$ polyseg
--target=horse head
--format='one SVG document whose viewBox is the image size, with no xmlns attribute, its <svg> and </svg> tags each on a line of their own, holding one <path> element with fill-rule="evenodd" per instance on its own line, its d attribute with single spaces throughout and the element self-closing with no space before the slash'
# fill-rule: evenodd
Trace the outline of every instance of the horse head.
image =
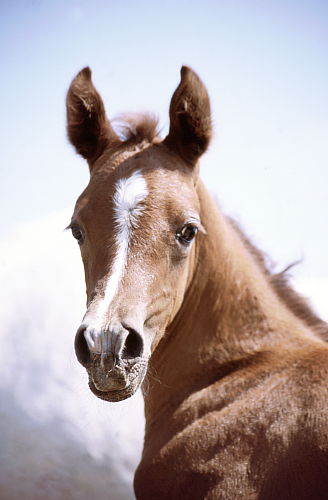
<svg viewBox="0 0 328 500">
<path fill-rule="evenodd" d="M 90 171 L 90 182 L 77 201 L 70 227 L 80 247 L 85 273 L 87 300 L 87 310 L 76 335 L 75 346 L 77 358 L 88 372 L 90 389 L 99 397 L 108 401 L 119 401 L 132 395 L 142 383 L 147 370 L 148 361 L 181 307 L 186 291 L 192 280 L 198 254 L 197 249 L 205 233 L 201 218 L 199 197 L 196 188 L 198 180 L 198 159 L 206 151 L 211 135 L 210 103 L 205 87 L 197 75 L 187 67 L 181 67 L 181 80 L 171 99 L 169 133 L 162 142 L 156 135 L 154 122 L 148 117 L 142 117 L 138 120 L 127 119 L 124 139 L 118 136 L 106 115 L 103 102 L 92 82 L 89 68 L 83 69 L 73 80 L 67 95 L 67 118 L 69 139 L 76 149 L 88 162 Z"/>
</svg>

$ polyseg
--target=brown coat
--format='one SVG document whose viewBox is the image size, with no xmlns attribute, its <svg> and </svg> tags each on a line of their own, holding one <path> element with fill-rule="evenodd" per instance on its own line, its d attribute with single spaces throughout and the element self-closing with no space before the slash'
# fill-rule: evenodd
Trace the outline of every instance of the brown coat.
<svg viewBox="0 0 328 500">
<path fill-rule="evenodd" d="M 72 144 L 88 161 L 91 174 L 90 183 L 77 202 L 71 225 L 74 237 L 79 241 L 85 269 L 88 301 L 86 315 L 77 333 L 75 346 L 78 358 L 88 371 L 90 388 L 98 397 L 108 401 L 117 401 L 130 396 L 142 385 L 145 403 L 146 427 L 143 455 L 135 476 L 135 492 L 138 500 L 324 500 L 328 497 L 328 368 L 327 325 L 316 316 L 304 299 L 289 286 L 285 274 L 272 274 L 260 251 L 255 248 L 233 221 L 222 214 L 198 178 L 198 159 L 207 148 L 211 134 L 210 104 L 204 85 L 193 71 L 185 67 L 181 71 L 181 81 L 172 98 L 170 109 L 170 131 L 164 142 L 157 139 L 154 122 L 149 118 L 126 122 L 125 140 L 119 139 L 106 117 L 102 100 L 93 86 L 89 69 L 82 70 L 73 81 L 67 96 L 68 131 Z"/>
</svg>

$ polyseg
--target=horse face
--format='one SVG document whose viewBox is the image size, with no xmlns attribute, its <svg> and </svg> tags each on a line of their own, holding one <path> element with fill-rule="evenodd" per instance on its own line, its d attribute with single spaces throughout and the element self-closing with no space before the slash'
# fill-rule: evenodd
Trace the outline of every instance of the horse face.
<svg viewBox="0 0 328 500">
<path fill-rule="evenodd" d="M 86 314 L 76 336 L 76 351 L 79 359 L 89 372 L 91 390 L 100 397 L 111 401 L 126 398 L 135 392 L 145 374 L 149 356 L 164 334 L 166 328 L 180 307 L 191 273 L 195 251 L 194 241 L 200 226 L 199 208 L 193 177 L 188 171 L 178 168 L 171 170 L 164 166 L 173 159 L 160 147 L 151 146 L 138 155 L 124 162 L 115 170 L 92 176 L 89 186 L 79 199 L 71 223 L 73 235 L 79 240 L 85 271 L 88 305 Z"/>
<path fill-rule="evenodd" d="M 117 145 L 118 140 L 103 113 L 103 105 L 98 103 L 99 96 L 91 85 L 90 74 L 81 80 L 81 72 L 73 82 L 68 94 L 68 133 L 75 147 L 89 162 L 91 173 L 90 183 L 77 202 L 71 224 L 72 233 L 79 243 L 84 264 L 87 292 L 87 311 L 76 335 L 75 346 L 78 359 L 88 371 L 90 388 L 98 397 L 110 401 L 119 401 L 132 395 L 140 385 L 145 375 L 149 357 L 164 335 L 167 327 L 180 308 L 188 284 L 191 280 L 195 257 L 195 240 L 198 231 L 202 228 L 195 185 L 197 181 L 197 159 L 207 146 L 209 136 L 205 129 L 208 125 L 208 116 L 202 130 L 201 122 L 195 114 L 205 107 L 200 95 L 209 109 L 207 94 L 197 76 L 189 70 L 185 69 L 179 86 L 172 98 L 170 112 L 170 134 L 161 144 L 143 144 L 132 149 L 130 144 Z M 78 91 L 83 97 L 82 109 L 77 99 Z M 78 128 L 85 127 L 85 121 L 88 125 L 81 136 Z M 88 112 L 83 116 L 84 103 L 88 104 Z M 94 109 L 98 110 L 95 116 L 91 115 Z M 97 143 L 97 133 L 102 142 Z M 193 112 L 191 117 L 188 105 Z"/>
</svg>

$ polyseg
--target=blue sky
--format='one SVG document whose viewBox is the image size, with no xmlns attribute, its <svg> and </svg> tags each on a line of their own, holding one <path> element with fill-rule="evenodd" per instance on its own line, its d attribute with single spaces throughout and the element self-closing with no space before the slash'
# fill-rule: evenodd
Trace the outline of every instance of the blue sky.
<svg viewBox="0 0 328 500">
<path fill-rule="evenodd" d="M 112 117 L 124 111 L 152 111 L 158 114 L 164 135 L 168 127 L 167 113 L 171 95 L 179 80 L 179 69 L 182 64 L 188 64 L 196 70 L 207 85 L 212 102 L 215 136 L 209 152 L 202 161 L 202 176 L 219 200 L 224 210 L 239 219 L 248 233 L 282 266 L 303 256 L 302 272 L 305 278 L 328 278 L 327 196 L 328 172 L 327 136 L 328 132 L 328 3 L 323 1 L 282 0 L 182 1 L 93 1 L 7 0 L 0 3 L 1 92 L 2 108 L 1 132 L 2 172 L 0 207 L 0 235 L 5 236 L 16 226 L 64 209 L 71 210 L 77 196 L 88 180 L 87 167 L 68 144 L 65 133 L 65 94 L 71 79 L 86 64 L 92 68 L 95 83 L 104 99 L 108 115 Z"/>
</svg>

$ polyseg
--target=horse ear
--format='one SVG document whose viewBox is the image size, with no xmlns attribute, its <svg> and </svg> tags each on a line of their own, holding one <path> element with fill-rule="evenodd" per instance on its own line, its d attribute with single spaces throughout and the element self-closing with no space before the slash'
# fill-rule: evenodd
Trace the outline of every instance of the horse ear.
<svg viewBox="0 0 328 500">
<path fill-rule="evenodd" d="M 79 72 L 72 82 L 68 91 L 66 100 L 67 118 L 67 129 L 69 140 L 76 149 L 90 164 L 100 156 L 106 147 L 119 141 L 106 116 L 104 105 L 100 96 L 94 86 L 91 79 L 91 71 L 88 66 Z"/>
<path fill-rule="evenodd" d="M 210 103 L 207 91 L 203 83 L 196 73 L 188 67 L 182 65 L 181 72 L 181 80 L 171 99 L 169 114 L 170 118 L 170 127 L 168 136 L 164 140 L 165 144 L 176 151 L 185 161 L 194 166 L 199 157 L 206 151 L 210 141 L 212 128 L 211 123 L 211 118 Z"/>
</svg>

